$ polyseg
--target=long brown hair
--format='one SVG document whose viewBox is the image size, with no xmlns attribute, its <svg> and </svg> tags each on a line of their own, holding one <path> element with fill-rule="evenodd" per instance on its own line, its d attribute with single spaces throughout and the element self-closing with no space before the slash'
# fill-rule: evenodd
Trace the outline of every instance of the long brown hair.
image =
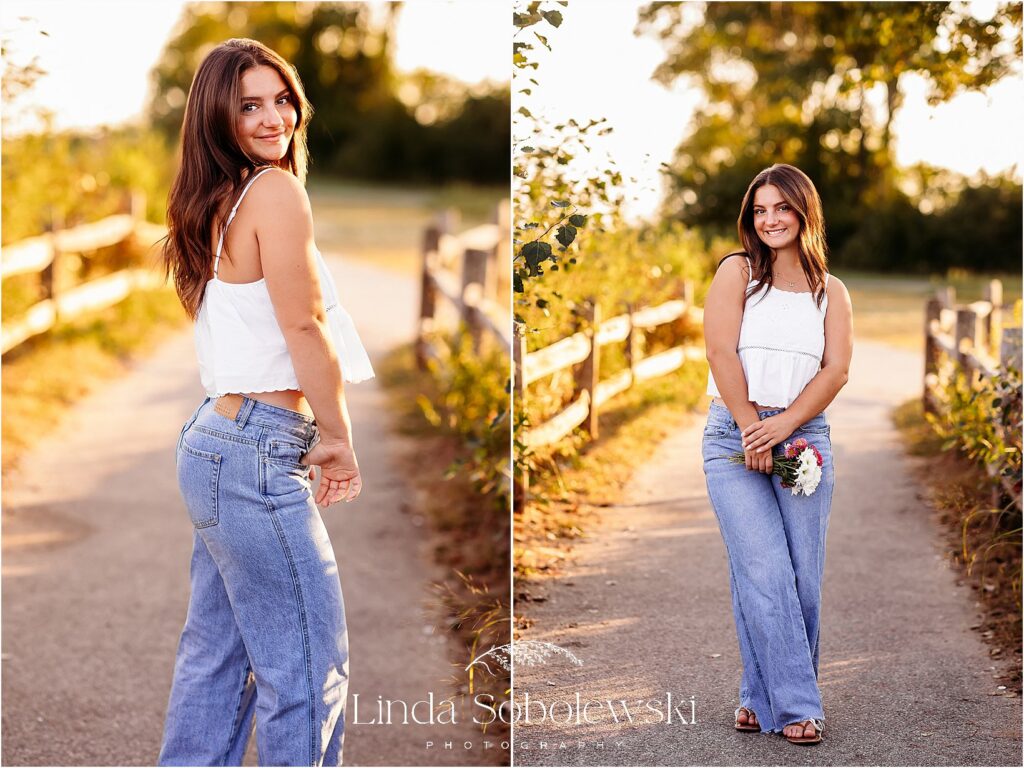
<svg viewBox="0 0 1024 768">
<path fill-rule="evenodd" d="M 223 227 L 228 202 L 236 199 L 244 183 L 258 167 L 270 167 L 264 161 L 247 156 L 238 139 L 237 122 L 241 76 L 256 65 L 275 69 L 289 89 L 290 100 L 296 111 L 295 129 L 286 154 L 277 165 L 305 182 L 308 163 L 306 132 L 312 111 L 297 73 L 281 56 L 258 41 L 238 37 L 221 43 L 206 56 L 196 71 L 189 92 L 181 133 L 180 164 L 169 195 L 167 214 L 168 233 L 162 251 L 165 280 L 173 271 L 176 292 L 189 317 L 194 320 L 197 316 L 213 260 L 210 245 L 215 227 Z"/>
<path fill-rule="evenodd" d="M 737 226 L 738 236 L 745 252 L 753 261 L 752 280 L 757 275 L 757 284 L 747 292 L 746 299 L 760 291 L 766 285 L 773 286 L 772 249 L 758 237 L 754 223 L 754 199 L 756 191 L 762 186 L 772 185 L 777 188 L 785 201 L 798 214 L 800 221 L 798 249 L 801 266 L 819 308 L 824 298 L 824 283 L 827 267 L 827 248 L 823 213 L 820 197 L 811 179 L 796 167 L 786 164 L 775 164 L 759 172 L 751 182 L 743 199 Z"/>
</svg>

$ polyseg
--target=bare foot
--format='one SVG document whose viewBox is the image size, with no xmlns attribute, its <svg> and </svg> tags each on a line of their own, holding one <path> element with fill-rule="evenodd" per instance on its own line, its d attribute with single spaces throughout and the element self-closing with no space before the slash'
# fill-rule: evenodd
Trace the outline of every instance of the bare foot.
<svg viewBox="0 0 1024 768">
<path fill-rule="evenodd" d="M 810 739 L 814 738 L 817 734 L 817 730 L 812 720 L 808 719 L 800 722 L 790 724 L 784 727 L 783 733 L 787 738 Z"/>
<path fill-rule="evenodd" d="M 736 718 L 736 722 L 738 726 L 761 727 L 754 712 L 744 707 L 740 707 Z"/>
</svg>

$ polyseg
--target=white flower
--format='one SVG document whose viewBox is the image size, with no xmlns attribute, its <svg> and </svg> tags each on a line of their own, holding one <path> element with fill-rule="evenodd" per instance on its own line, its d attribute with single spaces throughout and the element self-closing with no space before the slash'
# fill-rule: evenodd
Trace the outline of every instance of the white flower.
<svg viewBox="0 0 1024 768">
<path fill-rule="evenodd" d="M 799 463 L 796 476 L 796 481 L 792 489 L 793 496 L 802 493 L 809 496 L 816 490 L 821 478 L 821 469 L 817 463 L 817 458 L 811 448 L 806 448 L 798 456 Z"/>
</svg>

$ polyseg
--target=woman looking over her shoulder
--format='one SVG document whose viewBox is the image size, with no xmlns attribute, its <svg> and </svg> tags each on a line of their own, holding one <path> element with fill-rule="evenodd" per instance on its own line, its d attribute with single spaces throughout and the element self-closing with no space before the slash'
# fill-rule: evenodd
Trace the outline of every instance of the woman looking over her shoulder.
<svg viewBox="0 0 1024 768">
<path fill-rule="evenodd" d="M 254 716 L 260 765 L 340 765 L 348 678 L 348 642 L 341 587 L 334 552 L 316 505 L 356 499 L 362 488 L 343 384 L 373 377 L 373 370 L 350 317 L 340 305 L 334 280 L 313 240 L 311 208 L 303 185 L 307 169 L 306 130 L 312 111 L 295 70 L 276 53 L 254 40 L 232 39 L 214 48 L 200 64 L 190 89 L 182 131 L 180 167 L 170 195 L 164 260 L 185 310 L 193 320 L 200 374 L 206 396 L 179 433 L 176 462 L 180 489 L 194 527 L 189 609 L 178 645 L 159 765 L 241 764 Z M 314 464 L 320 467 L 320 486 L 313 498 Z"/>
<path fill-rule="evenodd" d="M 746 191 L 737 223 L 744 251 L 723 258 L 706 298 L 704 320 L 709 375 L 708 394 L 713 395 L 703 442 L 703 457 L 708 491 L 728 553 L 733 610 L 743 665 L 734 727 L 744 731 L 782 732 L 792 743 L 819 743 L 825 717 L 817 684 L 821 591 L 827 530 L 834 480 L 829 427 L 823 412 L 847 381 L 852 352 L 852 307 L 845 285 L 826 271 L 825 231 L 820 198 L 809 177 L 793 166 L 778 164 L 759 172 Z M 798 495 L 773 473 L 773 448 L 796 438 L 804 438 L 820 452 L 821 481 L 812 495 Z M 744 464 L 731 462 L 730 455 L 742 453 Z"/>
</svg>

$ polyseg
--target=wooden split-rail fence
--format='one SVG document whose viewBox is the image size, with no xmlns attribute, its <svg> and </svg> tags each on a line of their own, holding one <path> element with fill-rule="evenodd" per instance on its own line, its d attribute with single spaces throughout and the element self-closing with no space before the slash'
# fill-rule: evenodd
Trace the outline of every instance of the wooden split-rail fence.
<svg viewBox="0 0 1024 768">
<path fill-rule="evenodd" d="M 926 304 L 925 337 L 925 363 L 923 397 L 923 406 L 926 413 L 938 413 L 942 401 L 936 394 L 939 387 L 953 372 L 950 366 L 957 366 L 971 379 L 996 376 L 1001 370 L 1010 367 L 1021 370 L 1022 340 L 1021 327 L 1004 327 L 1003 285 L 997 278 L 989 282 L 985 289 L 984 300 L 958 306 L 954 287 L 941 288 Z M 1012 479 L 1003 477 L 1000 482 L 1020 509 L 1021 496 Z"/>
<path fill-rule="evenodd" d="M 498 207 L 494 223 L 480 225 L 459 234 L 451 233 L 457 228 L 458 214 L 449 210 L 438 217 L 438 221 L 425 229 L 422 249 L 420 310 L 416 346 L 416 360 L 420 369 L 425 369 L 429 359 L 440 360 L 445 356 L 436 342 L 439 332 L 465 329 L 471 335 L 474 348 L 479 353 L 487 336 L 507 351 L 511 343 L 509 272 L 507 259 L 510 215 L 509 200 L 503 200 Z"/>
<path fill-rule="evenodd" d="M 531 352 L 526 352 L 526 339 L 516 327 L 513 341 L 514 389 L 516 402 L 522 402 L 528 385 L 574 365 L 574 395 L 571 403 L 546 421 L 521 432 L 517 439 L 528 449 L 553 444 L 580 426 L 589 440 L 599 438 L 599 415 L 603 405 L 638 382 L 667 374 L 679 368 L 688 360 L 703 360 L 705 356 L 703 344 L 680 344 L 647 357 L 642 356 L 641 334 L 657 327 L 684 318 L 698 328 L 703 325 L 703 309 L 694 305 L 694 287 L 692 281 L 683 281 L 680 297 L 655 306 L 639 308 L 627 307 L 627 312 L 602 320 L 600 304 L 593 300 L 588 301 L 582 329 L 573 335 Z M 624 344 L 627 367 L 604 380 L 600 378 L 601 348 L 611 344 Z M 514 493 L 516 509 L 521 510 L 529 489 L 529 477 L 525 466 L 517 474 Z"/>
<path fill-rule="evenodd" d="M 3 247 L 0 263 L 0 281 L 21 274 L 37 274 L 39 278 L 39 300 L 18 317 L 3 324 L 0 336 L 0 352 L 5 353 L 33 337 L 49 330 L 59 321 L 117 304 L 135 290 L 163 285 L 162 275 L 152 268 L 126 268 L 87 282 L 72 286 L 67 285 L 61 280 L 63 259 L 76 254 L 87 254 L 102 248 L 132 241 L 145 251 L 166 235 L 166 227 L 144 221 L 145 199 L 141 193 L 133 192 L 129 212 L 110 216 L 95 222 L 59 230 L 54 228 L 42 235 L 25 239 Z"/>
</svg>

